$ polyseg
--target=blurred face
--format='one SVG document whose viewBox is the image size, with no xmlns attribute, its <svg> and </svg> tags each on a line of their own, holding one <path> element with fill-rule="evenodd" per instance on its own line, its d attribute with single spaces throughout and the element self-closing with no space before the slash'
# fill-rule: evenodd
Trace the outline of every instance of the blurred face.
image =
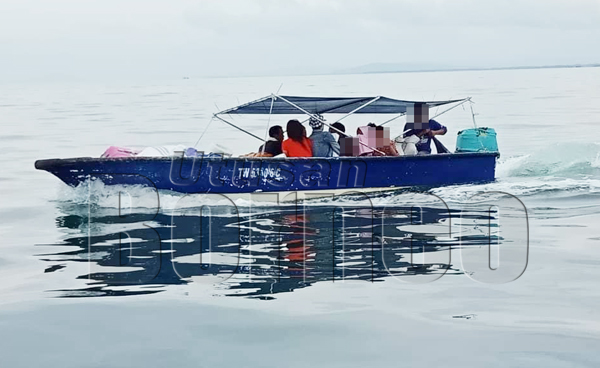
<svg viewBox="0 0 600 368">
<path fill-rule="evenodd" d="M 376 147 L 377 146 L 377 142 L 375 128 L 371 127 L 366 127 L 366 132 L 362 132 L 367 136 L 367 144 L 372 147 Z M 363 130 L 365 129 L 364 127 Z"/>
<path fill-rule="evenodd" d="M 376 141 L 376 147 L 382 147 L 384 143 L 383 142 L 383 130 L 377 130 L 375 131 Z"/>
<path fill-rule="evenodd" d="M 427 129 L 429 126 L 429 106 L 426 104 L 414 104 L 414 105 L 407 107 L 407 116 L 406 120 L 408 129 Z"/>
<path fill-rule="evenodd" d="M 389 128 L 386 127 L 383 129 L 376 130 L 376 146 L 379 147 L 386 147 L 390 145 L 390 140 L 389 136 L 390 136 Z"/>
</svg>

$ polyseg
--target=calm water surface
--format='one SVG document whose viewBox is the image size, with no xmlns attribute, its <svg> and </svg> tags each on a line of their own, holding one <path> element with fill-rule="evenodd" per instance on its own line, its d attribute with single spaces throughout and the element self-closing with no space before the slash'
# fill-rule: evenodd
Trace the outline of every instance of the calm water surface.
<svg viewBox="0 0 600 368">
<path fill-rule="evenodd" d="M 297 77 L 134 81 L 94 83 L 1 85 L 0 90 L 1 193 L 0 230 L 3 251 L 0 255 L 0 331 L 3 366 L 123 367 L 128 366 L 351 366 L 439 364 L 446 366 L 484 366 L 597 367 L 600 363 L 600 291 L 597 287 L 600 271 L 600 137 L 600 68 L 558 69 Z M 71 189 L 49 174 L 33 169 L 35 159 L 98 156 L 109 146 L 194 145 L 206 129 L 197 147 L 210 150 L 216 142 L 236 155 L 257 150 L 257 142 L 211 118 L 212 113 L 274 92 L 281 86 L 282 95 L 382 95 L 404 99 L 449 99 L 473 96 L 476 124 L 497 129 L 501 155 L 494 184 L 444 187 L 424 193 L 401 192 L 382 195 L 321 199 L 298 205 L 236 198 L 229 202 L 214 196 L 186 196 L 136 187 L 105 187 L 97 182 Z M 441 140 L 453 150 L 457 131 L 473 126 L 468 104 L 438 118 L 450 131 Z M 263 135 L 267 117 L 231 117 L 233 121 L 258 135 Z M 380 118 L 357 116 L 347 120 L 348 130 Z M 403 123 L 391 124 L 392 133 L 399 133 Z M 487 265 L 504 270 L 493 274 Z M 529 251 L 524 247 L 529 230 Z"/>
</svg>

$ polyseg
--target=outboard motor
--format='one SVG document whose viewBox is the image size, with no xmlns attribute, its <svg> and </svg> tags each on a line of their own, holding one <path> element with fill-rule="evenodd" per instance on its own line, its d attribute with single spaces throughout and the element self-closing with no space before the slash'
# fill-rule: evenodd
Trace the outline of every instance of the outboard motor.
<svg viewBox="0 0 600 368">
<path fill-rule="evenodd" d="M 459 131 L 457 136 L 456 151 L 457 153 L 462 152 L 494 152 L 499 153 L 497 143 L 495 130 L 492 128 L 483 127 L 479 128 L 473 128 Z"/>
</svg>

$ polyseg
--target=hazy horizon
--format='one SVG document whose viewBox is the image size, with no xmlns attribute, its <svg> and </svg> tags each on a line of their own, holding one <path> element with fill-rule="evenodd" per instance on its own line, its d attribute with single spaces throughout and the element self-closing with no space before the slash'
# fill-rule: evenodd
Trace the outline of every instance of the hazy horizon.
<svg viewBox="0 0 600 368">
<path fill-rule="evenodd" d="M 0 60 L 0 77 L 1 81 L 92 79 L 131 77 L 149 77 L 153 78 L 309 74 L 333 73 L 372 64 L 434 65 L 438 68 L 480 68 L 584 64 L 600 63 L 600 50 L 592 45 L 600 44 L 600 1 L 578 0 L 569 2 L 532 0 L 521 1 L 509 0 L 497 5 L 470 0 L 379 1 L 369 2 L 354 0 L 300 0 L 288 1 L 258 0 L 202 1 L 180 0 L 167 3 L 158 0 L 98 1 L 55 0 L 51 2 L 39 0 L 10 0 L 0 3 L 0 46 L 3 51 Z"/>
</svg>

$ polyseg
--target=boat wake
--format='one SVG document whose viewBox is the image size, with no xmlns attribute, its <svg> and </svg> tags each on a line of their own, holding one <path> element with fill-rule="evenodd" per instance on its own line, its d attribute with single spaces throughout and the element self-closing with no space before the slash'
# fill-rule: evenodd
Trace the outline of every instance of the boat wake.
<svg viewBox="0 0 600 368">
<path fill-rule="evenodd" d="M 497 168 L 497 178 L 512 177 L 544 177 L 548 176 L 557 177 L 564 177 L 568 178 L 580 176 L 592 176 L 600 179 L 600 143 L 562 142 L 546 146 L 536 151 L 526 155 L 511 157 L 505 160 L 501 160 Z"/>
</svg>

